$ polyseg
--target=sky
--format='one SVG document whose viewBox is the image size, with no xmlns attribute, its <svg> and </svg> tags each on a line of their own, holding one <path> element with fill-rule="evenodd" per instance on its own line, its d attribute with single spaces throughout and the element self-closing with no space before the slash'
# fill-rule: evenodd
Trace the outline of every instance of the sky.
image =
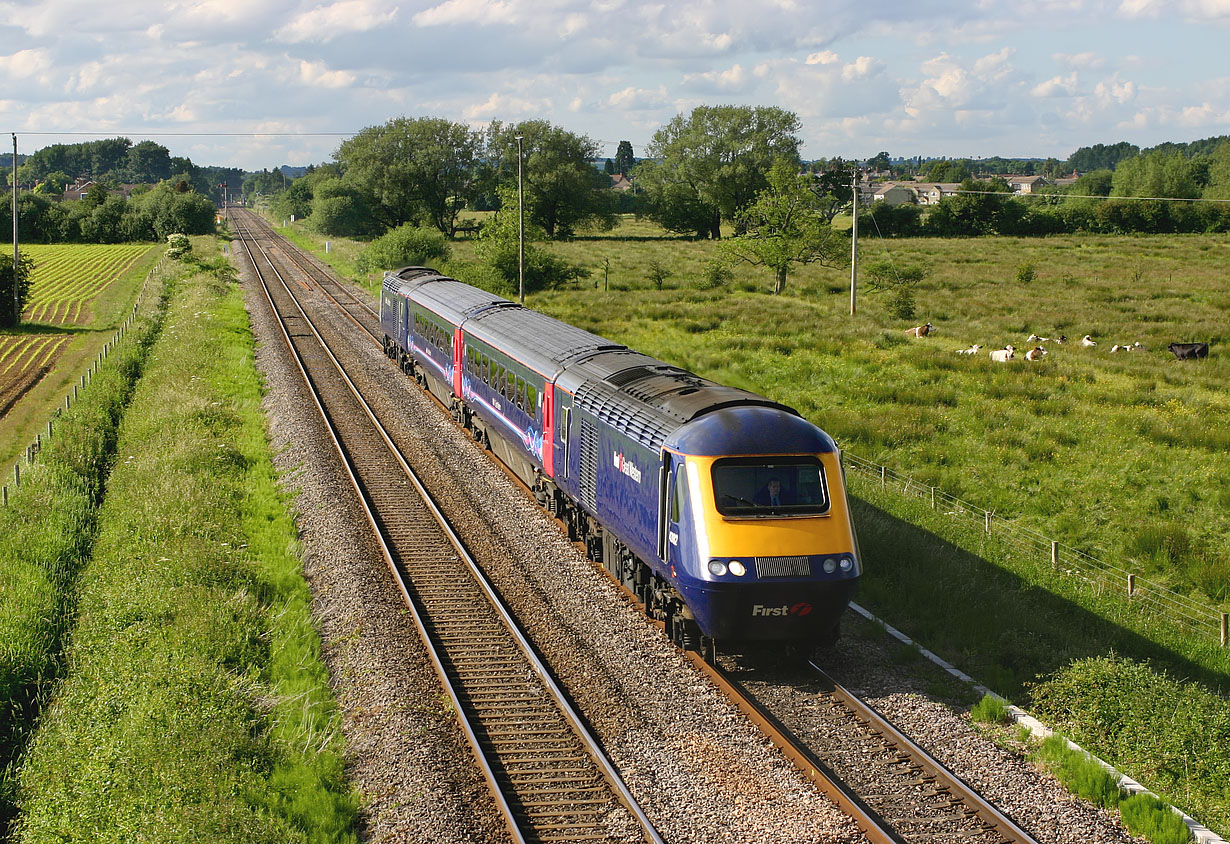
<svg viewBox="0 0 1230 844">
<path fill-rule="evenodd" d="M 1067 157 L 1079 147 L 1125 140 L 1142 147 L 1230 134 L 1230 0 L 577 0 L 162 0 L 0 0 L 0 150 L 9 151 L 13 132 L 24 155 L 51 144 L 120 136 L 157 142 L 194 163 L 255 169 L 328 162 L 344 137 L 398 117 L 439 117 L 480 128 L 494 121 L 542 119 L 598 142 L 602 156 L 613 157 L 619 141 L 629 140 L 640 157 L 659 127 L 700 105 L 774 105 L 798 114 L 803 158 L 868 158 L 883 150 L 895 157 Z"/>
</svg>

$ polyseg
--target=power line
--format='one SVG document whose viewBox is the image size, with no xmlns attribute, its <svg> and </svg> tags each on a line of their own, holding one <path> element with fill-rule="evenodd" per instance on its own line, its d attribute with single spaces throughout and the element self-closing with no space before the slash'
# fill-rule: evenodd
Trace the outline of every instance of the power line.
<svg viewBox="0 0 1230 844">
<path fill-rule="evenodd" d="M 984 195 L 1023 198 L 1069 199 L 1078 198 L 1112 200 L 1160 201 L 1169 202 L 1186 202 L 1197 203 L 1201 202 L 1216 203 L 1230 203 L 1230 199 L 1194 198 L 1163 197 L 1123 196 L 1087 195 L 1041 193 L 1035 194 L 1018 194 L 999 191 L 988 191 L 954 190 L 951 194 Z"/>
</svg>

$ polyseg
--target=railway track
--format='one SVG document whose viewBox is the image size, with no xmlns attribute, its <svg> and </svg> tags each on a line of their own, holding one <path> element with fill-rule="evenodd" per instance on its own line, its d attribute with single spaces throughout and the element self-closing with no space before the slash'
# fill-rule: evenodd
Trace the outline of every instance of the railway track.
<svg viewBox="0 0 1230 844">
<path fill-rule="evenodd" d="M 854 819 L 871 842 L 953 842 L 1034 844 L 1035 840 L 872 710 L 826 676 L 818 673 L 808 716 L 828 723 L 830 732 L 843 733 L 844 741 L 824 747 L 809 746 L 740 685 L 736 677 L 694 655 L 693 660 L 735 704 L 748 714 L 784 753 Z M 440 670 L 451 678 L 466 667 L 478 668 L 493 684 L 473 698 L 506 711 L 521 713 L 538 725 L 540 716 L 532 706 L 547 693 L 539 686 L 522 683 L 522 677 L 540 670 L 516 667 L 485 670 L 505 658 L 505 645 L 495 623 L 477 598 L 459 598 L 455 593 L 456 569 L 443 569 L 438 546 L 416 560 L 415 552 L 389 551 L 398 558 L 428 605 L 456 614 L 456 627 L 442 624 Z M 278 250 L 379 345 L 382 335 L 376 314 L 339 284 L 311 257 L 301 255 L 263 221 L 244 211 L 234 217 L 247 242 L 278 243 Z M 580 757 L 566 747 L 559 732 L 536 726 L 534 742 L 510 754 L 514 768 L 537 772 L 555 756 L 570 765 Z M 414 542 L 417 514 L 404 510 L 405 486 L 403 482 L 384 510 L 377 506 L 374 518 L 394 541 Z M 567 828 L 576 835 L 600 822 L 609 805 L 595 796 Z M 489 733 L 473 731 L 481 746 L 483 736 L 504 737 L 502 728 Z M 545 791 L 555 793 L 559 787 L 535 775 Z M 502 606 L 494 592 L 482 600 L 495 607 Z M 483 630 L 477 639 L 468 639 L 468 628 Z M 379 478 L 395 474 L 391 466 L 378 471 Z M 428 616 L 423 625 L 430 632 L 438 625 Z M 459 712 L 466 695 L 456 695 Z M 341 411 L 343 417 L 360 415 L 355 411 Z M 362 475 L 355 484 L 366 489 Z M 544 667 L 539 676 L 550 678 Z"/>
<path fill-rule="evenodd" d="M 377 534 L 386 557 L 471 746 L 514 841 L 539 842 L 566 841 L 662 841 L 468 553 L 327 346 L 297 296 L 296 284 L 258 241 L 262 236 L 237 219 L 239 240 L 251 260 L 273 311 L 279 315 L 286 341 L 295 356 Z"/>
</svg>

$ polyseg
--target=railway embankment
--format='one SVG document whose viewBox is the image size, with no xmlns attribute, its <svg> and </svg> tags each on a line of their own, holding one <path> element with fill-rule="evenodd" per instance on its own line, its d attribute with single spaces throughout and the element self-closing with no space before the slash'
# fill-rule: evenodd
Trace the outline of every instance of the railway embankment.
<svg viewBox="0 0 1230 844">
<path fill-rule="evenodd" d="M 127 839 L 239 841 L 352 841 L 356 799 L 344 781 L 336 714 L 310 613 L 310 594 L 302 578 L 293 523 L 277 483 L 265 434 L 260 385 L 242 296 L 224 264 L 207 261 L 181 267 L 163 324 L 126 410 L 112 409 L 105 490 L 89 533 L 91 543 L 70 548 L 77 569 L 72 604 L 59 607 L 65 650 L 52 656 L 49 665 L 64 667 L 47 687 L 40 717 L 8 779 L 16 840 L 90 841 Z M 12 559 L 29 561 L 17 537 L 7 536 Z M 53 572 L 42 592 L 58 586 Z M 82 516 L 66 515 L 68 529 Z"/>
</svg>

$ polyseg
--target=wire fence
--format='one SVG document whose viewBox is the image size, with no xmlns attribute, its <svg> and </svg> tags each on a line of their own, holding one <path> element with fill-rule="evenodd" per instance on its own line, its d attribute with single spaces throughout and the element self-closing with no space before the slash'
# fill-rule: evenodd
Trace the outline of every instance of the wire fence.
<svg viewBox="0 0 1230 844">
<path fill-rule="evenodd" d="M 1199 636 L 1216 636 L 1224 648 L 1230 643 L 1230 618 L 1216 607 L 1185 596 L 1120 567 L 1068 546 L 1033 529 L 953 496 L 933 486 L 927 485 L 885 466 L 868 461 L 844 450 L 841 457 L 849 475 L 859 480 L 878 485 L 881 489 L 928 501 L 932 509 L 966 524 L 981 524 L 982 530 L 1016 555 L 1026 560 L 1049 562 L 1056 571 L 1079 578 L 1110 593 L 1122 594 L 1165 617 L 1177 625 Z"/>
</svg>

